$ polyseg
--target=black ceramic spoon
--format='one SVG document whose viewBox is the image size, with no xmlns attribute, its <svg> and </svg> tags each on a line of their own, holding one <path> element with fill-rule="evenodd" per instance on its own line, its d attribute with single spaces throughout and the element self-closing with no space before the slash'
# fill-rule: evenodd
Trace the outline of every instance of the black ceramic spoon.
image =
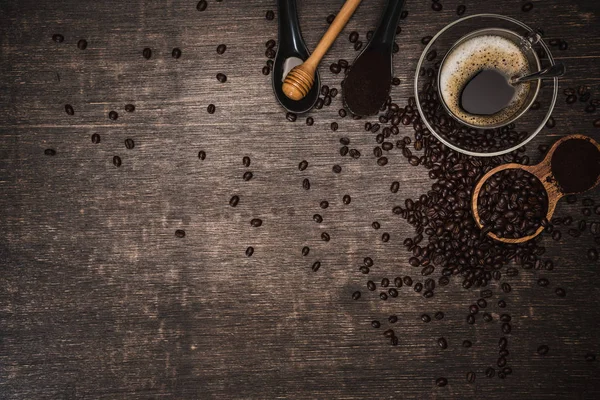
<svg viewBox="0 0 600 400">
<path fill-rule="evenodd" d="M 290 112 L 299 113 L 303 113 L 310 110 L 315 103 L 318 97 L 320 89 L 320 79 L 317 70 L 314 83 L 309 93 L 303 99 L 296 101 L 290 99 L 282 92 L 282 84 L 285 78 L 285 74 L 295 66 L 300 64 L 309 58 L 310 54 L 303 40 L 300 30 L 295 0 L 278 0 L 278 49 L 273 67 L 272 80 L 273 88 L 275 96 L 281 105 Z M 302 61 L 295 63 L 288 62 L 288 67 L 286 72 L 286 60 L 294 57 Z"/>
<path fill-rule="evenodd" d="M 388 0 L 380 22 L 370 41 L 363 51 L 356 57 L 342 85 L 344 105 L 355 115 L 366 116 L 376 114 L 388 98 L 393 73 L 392 54 L 396 30 L 405 0 Z"/>
</svg>

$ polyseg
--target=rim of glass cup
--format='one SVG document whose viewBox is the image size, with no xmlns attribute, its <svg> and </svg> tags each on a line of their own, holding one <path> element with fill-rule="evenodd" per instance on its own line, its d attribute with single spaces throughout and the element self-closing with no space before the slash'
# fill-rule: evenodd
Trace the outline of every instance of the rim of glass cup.
<svg viewBox="0 0 600 400">
<path fill-rule="evenodd" d="M 531 33 L 535 33 L 535 31 L 527 25 L 513 18 L 495 14 L 484 13 L 467 16 L 457 20 L 447 25 L 443 28 L 432 38 L 423 51 L 419 59 L 416 69 L 414 81 L 414 92 L 417 108 L 422 120 L 431 133 L 446 146 L 456 151 L 467 155 L 479 157 L 490 157 L 497 156 L 509 153 L 523 146 L 533 139 L 543 128 L 550 117 L 556 103 L 558 94 L 558 78 L 553 78 L 553 95 L 547 112 L 542 121 L 536 129 L 526 139 L 514 146 L 506 149 L 494 152 L 486 153 L 475 152 L 461 148 L 451 143 L 436 132 L 425 116 L 421 106 L 421 102 L 419 96 L 419 71 L 429 50 L 438 38 L 448 30 L 458 24 L 474 18 L 493 18 L 504 20 L 518 25 Z M 541 37 L 539 43 L 545 51 L 551 66 L 556 64 L 550 50 Z"/>
</svg>

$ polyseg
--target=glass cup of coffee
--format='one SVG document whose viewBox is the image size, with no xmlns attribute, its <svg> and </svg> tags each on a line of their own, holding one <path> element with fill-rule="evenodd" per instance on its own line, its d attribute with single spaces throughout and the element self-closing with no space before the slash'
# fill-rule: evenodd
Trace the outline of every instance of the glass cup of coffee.
<svg viewBox="0 0 600 400">
<path fill-rule="evenodd" d="M 496 156 L 515 150 L 531 140 L 544 126 L 551 114 L 558 94 L 558 79 L 554 78 L 515 83 L 512 78 L 525 76 L 555 65 L 554 59 L 539 33 L 521 22 L 511 18 L 493 14 L 479 14 L 466 17 L 447 25 L 429 41 L 419 61 L 415 78 L 415 93 L 416 105 L 426 131 L 451 148 L 463 153 L 476 156 Z"/>
<path fill-rule="evenodd" d="M 438 74 L 438 91 L 441 95 L 442 104 L 450 115 L 463 124 L 476 128 L 498 128 L 509 124 L 525 113 L 534 102 L 540 87 L 540 80 L 515 84 L 511 83 L 511 78 L 525 76 L 541 69 L 540 61 L 531 44 L 540 37 L 533 35 L 525 38 L 510 30 L 498 28 L 488 28 L 475 31 L 461 38 L 448 52 L 442 61 Z"/>
</svg>

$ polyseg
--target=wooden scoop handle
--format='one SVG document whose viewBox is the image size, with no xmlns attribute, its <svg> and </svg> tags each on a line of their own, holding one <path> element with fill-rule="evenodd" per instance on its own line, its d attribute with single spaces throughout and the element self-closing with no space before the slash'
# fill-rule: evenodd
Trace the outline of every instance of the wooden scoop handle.
<svg viewBox="0 0 600 400">
<path fill-rule="evenodd" d="M 479 228 L 483 227 L 480 217 L 477 204 L 480 191 L 487 180 L 493 175 L 501 171 L 509 169 L 521 169 L 532 174 L 538 178 L 547 192 L 548 202 L 548 208 L 546 218 L 549 221 L 552 217 L 558 201 L 566 194 L 560 189 L 551 169 L 551 163 L 552 157 L 557 148 L 565 141 L 573 139 L 588 140 L 600 149 L 600 145 L 592 139 L 583 135 L 575 134 L 566 136 L 555 142 L 547 154 L 543 161 L 538 164 L 530 166 L 514 163 L 503 164 L 487 172 L 479 181 L 473 190 L 472 203 L 472 209 L 474 218 Z M 499 237 L 492 232 L 487 233 L 491 238 L 506 243 L 522 243 L 532 239 L 537 236 L 545 229 L 541 225 L 534 234 L 519 238 L 505 238 Z"/>
</svg>

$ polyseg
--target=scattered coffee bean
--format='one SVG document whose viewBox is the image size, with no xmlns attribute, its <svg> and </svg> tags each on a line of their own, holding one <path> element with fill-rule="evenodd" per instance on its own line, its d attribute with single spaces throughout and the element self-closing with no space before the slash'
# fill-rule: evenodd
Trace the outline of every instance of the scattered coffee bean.
<svg viewBox="0 0 600 400">
<path fill-rule="evenodd" d="M 121 158 L 118 156 L 114 156 L 113 159 L 113 163 L 116 167 L 120 167 L 122 164 Z"/>
<path fill-rule="evenodd" d="M 175 231 L 175 236 L 178 238 L 184 238 L 186 236 L 186 232 L 183 230 L 179 229 Z"/>
<path fill-rule="evenodd" d="M 206 0 L 202 0 L 198 2 L 196 7 L 198 11 L 202 11 L 206 10 L 208 4 Z"/>
</svg>

